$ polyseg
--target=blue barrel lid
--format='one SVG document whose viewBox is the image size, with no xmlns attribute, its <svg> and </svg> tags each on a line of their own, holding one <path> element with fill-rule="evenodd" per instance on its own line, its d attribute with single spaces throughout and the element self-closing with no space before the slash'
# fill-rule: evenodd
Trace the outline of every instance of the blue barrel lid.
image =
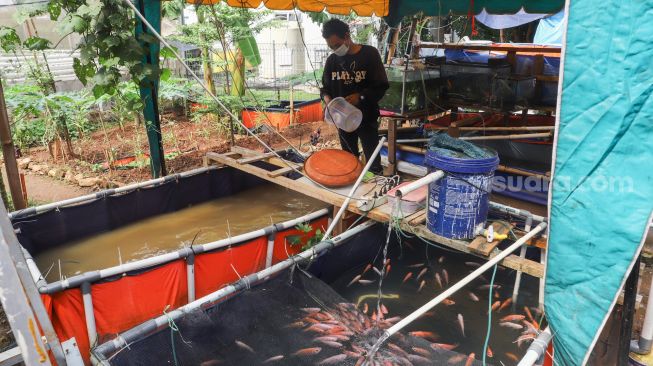
<svg viewBox="0 0 653 366">
<path fill-rule="evenodd" d="M 499 164 L 499 158 L 497 153 L 492 149 L 485 147 L 482 148 L 492 153 L 492 157 L 476 159 L 468 158 L 459 158 L 451 156 L 447 156 L 434 151 L 426 151 L 424 164 L 429 167 L 449 172 L 471 174 L 483 174 L 493 172 Z"/>
</svg>

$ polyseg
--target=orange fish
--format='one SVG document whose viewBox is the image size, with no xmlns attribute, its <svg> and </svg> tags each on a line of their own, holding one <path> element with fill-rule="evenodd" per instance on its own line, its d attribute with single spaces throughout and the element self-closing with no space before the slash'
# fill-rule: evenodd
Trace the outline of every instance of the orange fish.
<svg viewBox="0 0 653 366">
<path fill-rule="evenodd" d="M 508 352 L 507 353 L 506 351 L 505 356 L 515 362 L 517 362 L 519 359 L 515 354 Z"/>
<path fill-rule="evenodd" d="M 455 301 L 452 300 L 447 298 L 442 301 L 442 303 L 448 306 L 450 306 L 455 305 Z"/>
<path fill-rule="evenodd" d="M 458 354 L 458 355 L 453 356 L 448 359 L 448 363 L 451 364 L 457 364 L 464 360 L 466 357 L 466 356 L 462 354 Z"/>
<path fill-rule="evenodd" d="M 418 289 L 417 292 L 420 292 L 426 284 L 426 281 L 424 280 L 422 280 Z"/>
<path fill-rule="evenodd" d="M 359 280 L 361 279 L 362 275 L 358 275 L 356 276 L 348 283 L 347 287 L 348 287 L 355 283 Z"/>
<path fill-rule="evenodd" d="M 442 264 L 445 258 L 444 256 L 440 256 L 438 260 L 438 263 Z"/>
<path fill-rule="evenodd" d="M 347 358 L 347 354 L 337 354 L 339 355 L 332 356 L 325 359 L 319 362 L 318 365 L 332 365 L 341 364 Z"/>
<path fill-rule="evenodd" d="M 400 347 L 392 343 L 387 343 L 388 347 L 389 348 L 400 354 L 404 356 L 406 356 L 409 354 Z"/>
<path fill-rule="evenodd" d="M 372 268 L 372 264 L 371 263 L 367 265 L 363 271 L 361 275 L 363 275 Z"/>
<path fill-rule="evenodd" d="M 385 276 L 386 276 L 390 273 L 391 267 L 391 266 L 389 263 L 386 267 Z"/>
<path fill-rule="evenodd" d="M 386 265 L 390 264 L 391 261 L 388 257 L 384 263 L 384 265 Z"/>
<path fill-rule="evenodd" d="M 321 352 L 322 348 L 320 347 L 310 347 L 312 348 L 307 348 L 301 349 L 292 354 L 292 356 L 308 356 L 315 355 Z"/>
<path fill-rule="evenodd" d="M 470 353 L 465 364 L 465 366 L 471 366 L 473 363 L 475 359 L 475 353 Z"/>
<path fill-rule="evenodd" d="M 417 276 L 416 279 L 416 280 L 420 281 L 419 280 L 424 274 L 426 274 L 426 273 L 428 269 L 428 267 L 426 267 L 422 269 Z"/>
<path fill-rule="evenodd" d="M 282 355 L 278 355 L 269 358 L 262 362 L 264 364 L 266 364 L 278 361 L 284 358 L 284 356 Z"/>
<path fill-rule="evenodd" d="M 511 314 L 500 319 L 500 322 L 511 322 L 520 321 L 524 319 L 525 319 L 525 315 Z"/>
<path fill-rule="evenodd" d="M 488 344 L 487 353 L 486 351 L 487 357 L 492 358 L 493 358 L 493 353 L 489 345 Z"/>
<path fill-rule="evenodd" d="M 363 309 L 363 313 L 367 314 L 367 313 L 369 309 L 368 304 L 366 303 L 364 303 Z"/>
<path fill-rule="evenodd" d="M 416 353 L 425 357 L 430 357 L 431 355 L 429 351 L 425 349 L 417 347 L 412 347 L 411 349 Z"/>
<path fill-rule="evenodd" d="M 449 277 L 448 273 L 446 269 L 444 269 L 442 270 L 444 281 L 445 281 L 445 285 L 448 285 L 449 283 Z"/>
<path fill-rule="evenodd" d="M 439 273 L 436 273 L 435 276 L 436 281 L 439 286 L 442 290 L 443 287 L 443 284 Z"/>
<path fill-rule="evenodd" d="M 413 332 L 409 332 L 409 335 L 416 337 L 427 339 L 432 340 L 430 341 L 435 341 L 438 337 L 435 333 L 428 331 L 411 331 Z"/>
<path fill-rule="evenodd" d="M 380 308 L 382 313 L 384 314 L 388 314 L 388 310 L 386 306 L 384 304 L 380 304 Z"/>
<path fill-rule="evenodd" d="M 255 353 L 253 349 L 248 345 L 241 341 L 237 340 L 235 340 L 236 345 L 242 349 L 243 349 L 251 353 Z"/>
<path fill-rule="evenodd" d="M 438 350 L 436 349 L 452 350 L 458 347 L 458 344 L 447 344 L 437 343 L 433 343 L 430 345 L 432 349 Z"/>
<path fill-rule="evenodd" d="M 530 310 L 527 306 L 524 306 L 524 309 L 525 313 L 531 322 L 535 322 L 535 321 Z"/>
<path fill-rule="evenodd" d="M 499 307 L 501 304 L 501 302 L 499 301 L 495 301 L 497 302 L 494 302 L 491 308 L 492 311 L 496 311 Z"/>
<path fill-rule="evenodd" d="M 408 272 L 410 273 L 407 273 L 402 282 L 403 283 L 407 282 L 413 275 L 413 272 Z"/>
<path fill-rule="evenodd" d="M 512 303 L 512 298 L 508 298 L 502 303 L 498 310 L 500 312 L 507 307 Z"/>
<path fill-rule="evenodd" d="M 471 300 L 475 302 L 477 302 L 481 300 L 472 292 L 468 292 L 468 295 Z"/>
</svg>

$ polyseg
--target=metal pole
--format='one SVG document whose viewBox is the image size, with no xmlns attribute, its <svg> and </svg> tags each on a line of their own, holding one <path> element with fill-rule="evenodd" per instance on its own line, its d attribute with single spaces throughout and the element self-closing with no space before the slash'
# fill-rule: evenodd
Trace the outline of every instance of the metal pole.
<svg viewBox="0 0 653 366">
<path fill-rule="evenodd" d="M 343 214 L 347 209 L 351 200 L 357 189 L 361 183 L 365 175 L 370 168 L 374 161 L 376 157 L 379 153 L 385 141 L 385 137 L 382 137 L 379 141 L 376 148 L 370 157 L 367 163 L 346 198 L 333 220 L 327 229 L 323 237 L 325 240 L 328 239 L 333 230 L 337 226 L 338 222 Z"/>
<path fill-rule="evenodd" d="M 7 110 L 4 97 L 2 84 L 0 81 L 0 139 L 2 143 L 2 148 L 7 176 L 8 183 L 12 199 L 13 205 L 15 209 L 24 209 L 26 205 L 23 195 L 19 173 L 15 155 L 15 149 L 12 138 Z"/>
<path fill-rule="evenodd" d="M 374 352 L 379 349 L 383 342 L 437 305 L 445 299 L 451 296 L 469 283 L 488 270 L 518 249 L 534 236 L 545 229 L 547 224 L 542 222 L 531 231 L 527 233 L 507 248 L 458 282 L 409 315 L 404 318 L 391 327 L 386 330 L 372 348 L 370 355 L 371 358 Z"/>
<path fill-rule="evenodd" d="M 622 318 L 619 342 L 618 357 L 617 366 L 628 366 L 629 362 L 630 342 L 632 334 L 632 328 L 635 311 L 635 307 L 637 291 L 637 285 L 639 277 L 640 267 L 640 256 L 638 255 L 637 259 L 625 284 L 624 291 L 624 298 L 622 310 Z"/>
<path fill-rule="evenodd" d="M 280 91 L 277 84 L 277 74 L 276 69 L 277 71 L 276 54 L 276 44 L 274 40 L 272 42 L 272 52 L 273 72 L 273 78 L 274 88 L 277 94 L 277 101 L 280 102 Z"/>
<path fill-rule="evenodd" d="M 159 77 L 156 75 L 145 81 L 144 85 L 140 87 L 140 94 L 144 107 L 143 114 L 146 126 L 150 153 L 150 161 L 152 177 L 156 178 L 167 175 L 162 141 L 159 111 L 158 110 L 158 97 Z M 149 23 L 158 31 L 161 25 L 160 13 L 161 3 L 159 0 L 136 0 L 139 11 L 145 18 L 149 19 Z M 142 43 L 149 48 L 149 52 L 143 57 L 142 65 L 150 65 L 156 70 L 159 63 L 159 53 L 160 47 L 158 42 Z M 143 34 L 152 34 L 145 23 L 137 18 L 136 21 L 136 36 Z"/>
<path fill-rule="evenodd" d="M 0 297 L 3 306 L 8 316 L 9 321 L 15 320 L 19 323 L 12 323 L 12 328 L 19 327 L 15 331 L 17 341 L 28 342 L 32 353 L 45 343 L 39 338 L 37 339 L 35 335 L 40 333 L 34 322 L 33 315 L 38 320 L 38 324 L 53 355 L 58 364 L 65 365 L 66 361 L 61 345 L 46 311 L 40 295 L 26 263 L 24 256 L 5 207 L 0 204 L 0 273 L 2 273 L 2 281 L 0 281 Z M 21 328 L 27 324 L 31 329 L 29 333 L 23 333 Z M 24 344 L 20 347 L 24 355 L 28 350 L 23 348 L 28 346 Z M 43 356 L 47 362 L 48 357 L 39 353 L 39 360 Z M 33 363 L 25 361 L 27 365 L 36 364 L 36 358 Z M 19 309 L 11 307 L 16 305 L 20 305 Z M 25 308 L 22 303 L 29 301 Z"/>
<path fill-rule="evenodd" d="M 653 286 L 650 286 L 648 298 L 646 311 L 642 329 L 639 340 L 635 340 L 631 341 L 631 351 L 632 351 L 638 354 L 649 354 L 653 345 Z M 653 285 L 653 280 L 651 282 Z"/>
</svg>

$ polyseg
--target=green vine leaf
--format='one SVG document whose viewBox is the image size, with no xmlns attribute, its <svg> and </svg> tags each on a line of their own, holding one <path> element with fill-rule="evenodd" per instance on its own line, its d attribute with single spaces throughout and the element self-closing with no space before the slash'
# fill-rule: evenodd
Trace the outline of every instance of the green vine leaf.
<svg viewBox="0 0 653 366">
<path fill-rule="evenodd" d="M 10 52 L 15 51 L 16 47 L 20 45 L 20 39 L 15 30 L 15 29 L 1 25 L 0 30 L 0 47 L 6 52 Z"/>
<path fill-rule="evenodd" d="M 55 2 L 49 2 L 47 7 L 50 18 L 52 21 L 56 21 L 59 17 L 61 13 L 61 7 L 59 3 Z"/>
<path fill-rule="evenodd" d="M 23 42 L 23 46 L 28 49 L 31 50 L 36 51 L 40 51 L 45 50 L 51 48 L 51 44 L 49 40 L 39 37 L 33 36 L 28 38 Z"/>
</svg>

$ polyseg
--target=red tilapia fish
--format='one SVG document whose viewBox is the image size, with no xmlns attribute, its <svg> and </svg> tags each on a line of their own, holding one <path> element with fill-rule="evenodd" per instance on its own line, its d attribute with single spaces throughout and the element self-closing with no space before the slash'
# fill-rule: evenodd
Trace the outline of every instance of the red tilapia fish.
<svg viewBox="0 0 653 366">
<path fill-rule="evenodd" d="M 364 365 L 370 345 L 383 335 L 384 330 L 390 327 L 402 318 L 395 316 L 384 320 L 384 314 L 389 314 L 389 309 L 382 303 L 370 318 L 357 309 L 356 305 L 349 303 L 340 303 L 335 306 L 322 309 L 316 307 L 302 308 L 302 318 L 297 321 L 293 321 L 291 326 L 283 327 L 291 332 L 293 328 L 301 328 L 296 330 L 302 332 L 303 336 L 313 340 L 304 347 L 286 355 L 278 355 L 270 357 L 263 362 L 264 364 L 281 365 L 287 363 L 287 358 L 301 359 L 309 364 L 326 366 L 349 364 Z M 430 343 L 430 347 L 419 347 L 406 336 L 401 336 L 386 344 L 375 353 L 371 365 L 415 365 L 430 363 L 435 353 L 455 348 L 457 345 Z M 437 334 L 426 331 L 413 331 L 408 336 L 423 338 L 431 342 L 437 340 Z M 244 349 L 246 345 L 240 341 L 236 345 Z M 370 310 L 365 302 L 363 310 Z"/>
</svg>

